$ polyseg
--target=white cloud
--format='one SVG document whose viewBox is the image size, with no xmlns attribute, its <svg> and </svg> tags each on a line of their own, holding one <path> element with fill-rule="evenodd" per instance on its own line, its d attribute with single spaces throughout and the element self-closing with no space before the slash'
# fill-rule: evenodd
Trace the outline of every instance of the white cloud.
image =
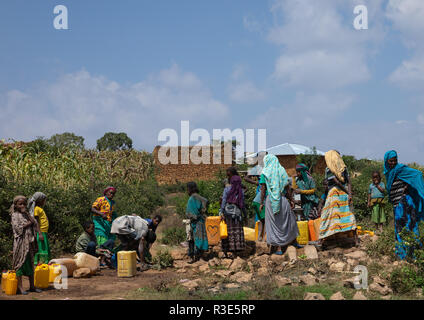
<svg viewBox="0 0 424 320">
<path fill-rule="evenodd" d="M 422 89 L 424 85 L 424 57 L 417 57 L 410 60 L 403 61 L 401 65 L 390 75 L 389 80 L 394 83 L 398 84 L 399 86 L 404 87 L 410 89 Z"/>
<path fill-rule="evenodd" d="M 108 131 L 125 132 L 132 138 L 136 147 L 151 148 L 158 143 L 157 136 L 162 128 L 179 128 L 180 120 L 190 120 L 190 124 L 207 128 L 214 124 L 222 123 L 222 119 L 228 116 L 229 110 L 225 104 L 213 98 L 211 93 L 193 73 L 182 71 L 176 64 L 169 68 L 151 75 L 145 80 L 138 83 L 128 85 L 120 84 L 100 76 L 95 76 L 84 70 L 65 75 L 53 83 L 34 89 L 23 92 L 16 90 L 0 94 L 0 119 L 3 124 L 0 130 L 1 137 L 26 140 L 30 140 L 38 136 L 49 136 L 55 133 L 70 131 L 85 137 L 88 145 L 95 146 L 95 141 Z"/>
<path fill-rule="evenodd" d="M 264 100 L 265 96 L 264 92 L 257 88 L 252 82 L 248 81 L 243 82 L 230 85 L 229 90 L 229 96 L 232 101 L 239 102 L 248 102 Z"/>
<path fill-rule="evenodd" d="M 419 114 L 417 118 L 417 120 L 420 125 L 424 125 L 424 114 Z"/>
<path fill-rule="evenodd" d="M 374 53 L 374 47 L 380 43 L 384 37 L 378 13 L 378 9 L 381 4 L 381 0 L 374 2 L 369 11 L 370 19 L 372 16 L 374 23 L 372 29 L 360 31 L 354 29 L 353 24 L 354 15 L 353 10 L 356 1 L 324 1 L 306 0 L 302 1 L 276 0 L 271 10 L 274 16 L 275 24 L 269 31 L 268 40 L 283 47 L 283 53 L 276 61 L 274 76 L 284 84 L 300 87 L 306 86 L 311 89 L 334 89 L 370 80 L 370 73 L 367 63 L 367 57 Z"/>
</svg>

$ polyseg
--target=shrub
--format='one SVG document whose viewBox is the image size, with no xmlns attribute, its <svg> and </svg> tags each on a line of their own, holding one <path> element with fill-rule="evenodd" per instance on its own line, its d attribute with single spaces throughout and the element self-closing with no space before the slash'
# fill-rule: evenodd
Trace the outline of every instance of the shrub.
<svg viewBox="0 0 424 320">
<path fill-rule="evenodd" d="M 173 245 L 177 245 L 186 240 L 186 232 L 184 228 L 178 227 L 171 227 L 169 228 L 168 228 L 163 231 L 163 235 L 161 239 L 162 244 Z"/>
<path fill-rule="evenodd" d="M 390 276 L 390 286 L 396 293 L 401 294 L 409 293 L 411 291 L 417 286 L 418 278 L 416 270 L 410 266 L 403 266 L 393 270 Z"/>
<path fill-rule="evenodd" d="M 166 268 L 174 266 L 173 265 L 174 260 L 168 250 L 160 250 L 153 258 L 152 260 L 153 268 L 160 270 L 163 268 Z"/>
</svg>

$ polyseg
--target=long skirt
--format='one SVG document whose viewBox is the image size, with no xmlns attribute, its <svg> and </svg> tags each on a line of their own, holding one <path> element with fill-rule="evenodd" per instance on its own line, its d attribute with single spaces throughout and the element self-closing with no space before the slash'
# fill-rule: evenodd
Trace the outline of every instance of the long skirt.
<svg viewBox="0 0 424 320">
<path fill-rule="evenodd" d="M 288 245 L 294 241 L 298 236 L 299 232 L 295 216 L 286 197 L 282 194 L 280 202 L 280 211 L 275 215 L 272 209 L 271 202 L 268 195 L 265 202 L 265 222 L 266 240 L 269 245 L 276 246 L 284 246 Z"/>
<path fill-rule="evenodd" d="M 326 239 L 334 238 L 337 234 L 337 237 L 343 236 L 342 234 L 350 235 L 354 234 L 356 227 L 356 219 L 349 205 L 348 198 L 348 194 L 336 187 L 333 187 L 329 192 L 321 215 L 320 234 L 319 239 Z"/>
<path fill-rule="evenodd" d="M 225 217 L 225 221 L 227 225 L 228 238 L 221 240 L 221 247 L 224 252 L 234 252 L 241 251 L 245 250 L 245 243 L 243 225 L 241 221 L 227 217 Z"/>
<path fill-rule="evenodd" d="M 35 254 L 34 259 L 34 265 L 43 264 L 47 264 L 50 260 L 51 255 L 50 250 L 49 242 L 47 233 L 46 232 L 42 232 L 44 239 L 45 240 L 41 241 L 40 242 L 39 235 L 37 232 L 37 236 L 38 252 Z"/>
<path fill-rule="evenodd" d="M 30 254 L 29 252 L 23 264 L 16 272 L 16 276 L 20 277 L 21 276 L 32 276 L 34 273 L 34 269 L 32 263 L 31 264 L 32 260 Z"/>
<path fill-rule="evenodd" d="M 110 233 L 111 229 L 112 223 L 99 216 L 95 216 L 93 215 L 92 219 L 94 224 L 95 230 L 94 232 L 97 240 L 97 243 L 99 246 L 105 243 L 106 241 L 111 240 L 115 240 L 116 236 L 115 235 Z"/>
<path fill-rule="evenodd" d="M 189 241 L 188 255 L 189 257 L 198 256 L 202 254 L 203 252 L 208 250 L 208 242 L 206 228 L 205 223 L 202 219 L 198 221 L 190 224 L 192 231 L 192 240 Z"/>
<path fill-rule="evenodd" d="M 418 218 L 412 198 L 408 195 L 404 195 L 398 205 L 394 208 L 395 228 L 395 236 L 396 240 L 395 247 L 395 254 L 402 260 L 409 256 L 409 257 L 413 257 L 413 247 L 407 244 L 407 242 L 402 237 L 402 230 L 410 231 L 412 236 L 419 246 L 420 244 L 419 239 Z"/>
</svg>

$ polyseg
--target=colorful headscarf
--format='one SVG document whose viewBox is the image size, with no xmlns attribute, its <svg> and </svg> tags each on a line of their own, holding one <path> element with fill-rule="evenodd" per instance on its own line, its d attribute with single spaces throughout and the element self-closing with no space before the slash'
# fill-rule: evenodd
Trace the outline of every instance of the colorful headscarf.
<svg viewBox="0 0 424 320">
<path fill-rule="evenodd" d="M 242 181 L 240 177 L 241 176 L 235 175 L 231 177 L 230 181 L 231 187 L 227 195 L 227 203 L 230 203 L 235 204 L 241 209 L 245 208 L 244 207 L 242 184 Z"/>
<path fill-rule="evenodd" d="M 301 172 L 302 176 L 304 182 L 307 182 L 309 180 L 308 173 L 310 176 L 308 169 L 308 168 L 305 164 L 301 163 L 297 165 L 296 166 L 296 171 L 297 171 Z"/>
<path fill-rule="evenodd" d="M 403 164 L 398 164 L 393 168 L 389 167 L 388 160 L 393 158 L 397 158 L 397 153 L 393 150 L 386 152 L 384 159 L 384 173 L 386 177 L 386 188 L 389 194 L 390 193 L 391 187 L 395 179 L 400 179 L 408 184 L 408 192 L 412 198 L 414 202 L 419 213 L 423 213 L 424 207 L 424 184 L 423 175 L 421 171 L 411 168 Z"/>
<path fill-rule="evenodd" d="M 111 186 L 107 187 L 105 190 L 104 188 L 103 195 L 106 196 L 106 193 L 110 190 L 115 191 L 116 193 L 116 188 Z"/>
<path fill-rule="evenodd" d="M 29 199 L 27 207 L 28 207 L 28 210 L 31 216 L 35 216 L 34 215 L 36 204 L 37 202 L 47 198 L 47 197 L 44 193 L 40 192 L 35 192 L 32 197 Z"/>
<path fill-rule="evenodd" d="M 343 183 L 345 183 L 345 180 L 343 176 L 343 172 L 345 171 L 346 167 L 346 166 L 340 154 L 335 150 L 331 150 L 325 153 L 325 158 L 326 164 L 329 169 L 337 178 L 337 179 Z"/>
<path fill-rule="evenodd" d="M 277 157 L 271 154 L 269 154 L 264 157 L 264 168 L 262 172 L 265 178 L 268 194 L 270 195 L 271 205 L 274 215 L 280 211 L 280 205 L 281 195 L 288 184 L 289 183 L 288 176 L 285 169 L 280 164 Z"/>
</svg>

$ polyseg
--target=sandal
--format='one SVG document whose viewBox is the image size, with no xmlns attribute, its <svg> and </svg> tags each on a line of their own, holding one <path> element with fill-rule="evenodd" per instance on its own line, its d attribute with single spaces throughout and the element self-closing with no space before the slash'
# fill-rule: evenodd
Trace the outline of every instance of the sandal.
<svg viewBox="0 0 424 320">
<path fill-rule="evenodd" d="M 34 289 L 29 289 L 29 292 L 33 292 L 40 293 L 43 291 L 37 288 L 32 288 Z"/>
<path fill-rule="evenodd" d="M 283 252 L 281 250 L 279 251 L 274 252 L 275 255 L 283 255 Z"/>
<path fill-rule="evenodd" d="M 18 289 L 16 293 L 18 295 L 28 295 L 28 292 L 26 291 L 21 291 Z"/>
</svg>

